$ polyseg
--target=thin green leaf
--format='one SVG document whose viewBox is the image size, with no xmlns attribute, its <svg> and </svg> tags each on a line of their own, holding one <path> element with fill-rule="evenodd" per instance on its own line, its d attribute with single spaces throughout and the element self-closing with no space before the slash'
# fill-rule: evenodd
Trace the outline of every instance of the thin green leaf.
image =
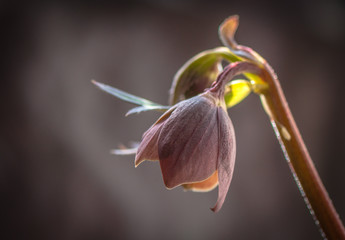
<svg viewBox="0 0 345 240">
<path fill-rule="evenodd" d="M 120 155 L 131 155 L 136 154 L 137 150 L 137 148 L 127 148 L 125 149 L 115 149 L 111 150 L 110 154 L 111 152 L 111 154 Z"/>
<path fill-rule="evenodd" d="M 170 106 L 138 106 L 140 107 L 136 107 L 129 110 L 126 114 L 126 116 L 136 113 L 139 113 L 145 111 L 150 111 L 152 110 L 157 111 L 164 112 L 170 108 L 172 107 Z"/>
<path fill-rule="evenodd" d="M 102 83 L 100 83 L 94 80 L 90 81 L 97 86 L 97 87 L 106 92 L 114 96 L 127 102 L 142 106 L 154 107 L 152 106 L 154 106 L 158 108 L 162 108 L 166 107 L 148 100 L 128 93 L 118 89 Z"/>
<path fill-rule="evenodd" d="M 129 155 L 136 154 L 137 150 L 139 146 L 140 142 L 132 142 L 128 145 L 131 147 L 126 147 L 125 145 L 121 144 L 118 146 L 118 149 L 114 149 L 110 151 L 111 154 L 120 155 Z"/>
</svg>

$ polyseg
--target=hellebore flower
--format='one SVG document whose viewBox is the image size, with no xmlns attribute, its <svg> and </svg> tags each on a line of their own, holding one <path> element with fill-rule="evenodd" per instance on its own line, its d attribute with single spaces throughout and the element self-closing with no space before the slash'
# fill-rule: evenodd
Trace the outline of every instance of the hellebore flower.
<svg viewBox="0 0 345 240">
<path fill-rule="evenodd" d="M 186 190 L 201 191 L 209 191 L 213 189 L 218 185 L 218 200 L 212 210 L 216 212 L 219 211 L 223 204 L 232 178 L 236 152 L 234 131 L 232 123 L 227 113 L 224 98 L 224 89 L 214 87 L 196 96 L 180 102 L 173 106 L 166 112 L 144 133 L 135 158 L 135 165 L 137 166 L 145 160 L 159 160 L 165 186 L 169 189 L 182 185 Z"/>
<path fill-rule="evenodd" d="M 173 85 L 171 99 L 173 103 L 181 99 L 186 99 L 177 103 L 171 107 L 158 104 L 95 81 L 92 82 L 102 90 L 123 100 L 140 106 L 130 110 L 127 114 L 151 110 L 166 111 L 143 135 L 142 140 L 136 152 L 135 166 L 146 160 L 159 161 L 165 185 L 169 189 L 181 186 L 186 190 L 203 192 L 211 190 L 218 186 L 218 199 L 212 211 L 219 211 L 223 204 L 232 178 L 235 160 L 235 136 L 232 123 L 227 113 L 227 107 L 231 107 L 245 98 L 251 90 L 251 83 L 244 80 L 235 80 L 228 83 L 234 76 L 248 72 L 256 74 L 262 70 L 253 63 L 237 61 L 226 66 L 211 86 L 198 95 L 190 98 L 188 94 L 194 94 L 202 86 L 208 86 L 213 78 L 214 73 L 218 73 L 218 69 L 213 68 L 219 63 L 219 58 L 228 53 L 222 49 L 217 49 L 213 52 L 209 51 L 192 60 L 201 63 L 208 61 L 204 68 L 183 67 L 175 79 Z M 134 153 L 133 149 L 117 149 L 112 152 L 119 155 Z M 192 86 L 193 91 L 188 91 L 188 86 Z"/>
</svg>

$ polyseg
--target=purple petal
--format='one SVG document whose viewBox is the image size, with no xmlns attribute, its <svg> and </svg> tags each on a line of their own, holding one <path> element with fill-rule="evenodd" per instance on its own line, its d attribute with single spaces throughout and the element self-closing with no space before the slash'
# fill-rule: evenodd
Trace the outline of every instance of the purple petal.
<svg viewBox="0 0 345 240">
<path fill-rule="evenodd" d="M 215 205 L 211 210 L 215 212 L 219 211 L 223 204 L 227 194 L 233 174 L 234 164 L 235 164 L 236 146 L 234 129 L 231 121 L 227 113 L 223 109 L 219 107 L 218 110 L 218 125 L 219 129 L 218 132 L 219 136 L 218 139 L 219 143 L 219 147 L 218 166 L 217 165 L 219 181 L 218 192 L 218 197 L 217 201 Z"/>
<path fill-rule="evenodd" d="M 161 128 L 162 123 L 158 124 L 156 124 L 152 126 L 149 130 L 145 132 L 141 143 L 138 148 L 135 160 L 135 167 L 136 167 L 142 162 L 145 160 L 152 160 L 150 161 L 158 160 L 158 149 L 157 142 Z"/>
<path fill-rule="evenodd" d="M 142 162 L 145 160 L 149 160 L 154 161 L 159 159 L 158 154 L 158 138 L 161 131 L 163 125 L 166 120 L 175 109 L 177 107 L 175 106 L 171 108 L 165 113 L 143 134 L 143 138 L 138 148 L 136 155 L 135 161 L 135 165 L 136 167 Z"/>
<path fill-rule="evenodd" d="M 158 142 L 158 151 L 163 178 L 165 185 L 169 188 L 173 188 L 184 183 L 198 182 L 206 179 L 212 175 L 215 171 L 217 166 L 218 145 L 217 122 L 217 108 L 215 105 L 214 98 L 207 98 L 201 95 L 185 101 L 173 112 L 162 128 Z"/>
</svg>

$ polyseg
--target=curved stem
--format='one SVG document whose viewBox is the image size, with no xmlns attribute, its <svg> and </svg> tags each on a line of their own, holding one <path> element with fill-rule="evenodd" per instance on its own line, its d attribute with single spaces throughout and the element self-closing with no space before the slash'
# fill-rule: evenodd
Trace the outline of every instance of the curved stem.
<svg viewBox="0 0 345 240">
<path fill-rule="evenodd" d="M 261 66 L 263 71 L 260 75 L 263 81 L 268 84 L 268 88 L 263 89 L 256 92 L 260 95 L 264 107 L 271 120 L 271 122 L 294 177 L 304 199 L 316 223 L 321 229 L 321 233 L 324 238 L 333 239 L 345 239 L 345 229 L 321 180 L 305 145 L 289 108 L 281 87 L 276 75 L 270 65 L 257 53 L 250 48 L 237 44 L 234 39 L 234 35 L 237 29 L 239 22 L 239 17 L 236 15 L 230 17 L 223 22 L 219 29 L 219 35 L 224 45 L 228 47 L 236 54 L 241 57 L 246 61 L 251 61 Z"/>
<path fill-rule="evenodd" d="M 217 93 L 223 96 L 224 96 L 225 86 L 228 82 L 232 80 L 235 76 L 244 73 L 251 73 L 256 75 L 260 75 L 262 72 L 262 68 L 256 64 L 251 62 L 243 61 L 237 61 L 239 62 L 235 62 L 231 63 L 224 68 L 223 72 L 219 74 L 219 75 L 209 91 L 214 92 L 219 92 Z"/>
<path fill-rule="evenodd" d="M 325 188 L 314 165 L 291 113 L 279 82 L 272 68 L 265 62 L 263 72 L 261 77 L 270 86 L 262 94 L 263 105 L 266 105 L 269 114 L 278 139 L 297 183 L 311 213 L 316 219 L 316 223 L 321 227 L 324 238 L 331 239 L 345 239 L 345 229 Z"/>
</svg>

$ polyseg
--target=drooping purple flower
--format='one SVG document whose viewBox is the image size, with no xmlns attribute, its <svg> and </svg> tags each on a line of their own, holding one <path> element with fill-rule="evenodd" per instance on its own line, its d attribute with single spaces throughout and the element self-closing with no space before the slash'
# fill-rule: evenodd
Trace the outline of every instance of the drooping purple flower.
<svg viewBox="0 0 345 240">
<path fill-rule="evenodd" d="M 186 190 L 203 191 L 210 191 L 218 185 L 218 199 L 212 210 L 216 212 L 222 207 L 232 178 L 236 153 L 234 129 L 226 110 L 223 93 L 209 89 L 203 93 L 189 99 L 182 101 L 175 105 L 160 117 L 144 134 L 136 155 L 135 164 L 137 166 L 145 160 L 159 160 L 165 185 L 169 189 L 182 185 Z"/>
</svg>

